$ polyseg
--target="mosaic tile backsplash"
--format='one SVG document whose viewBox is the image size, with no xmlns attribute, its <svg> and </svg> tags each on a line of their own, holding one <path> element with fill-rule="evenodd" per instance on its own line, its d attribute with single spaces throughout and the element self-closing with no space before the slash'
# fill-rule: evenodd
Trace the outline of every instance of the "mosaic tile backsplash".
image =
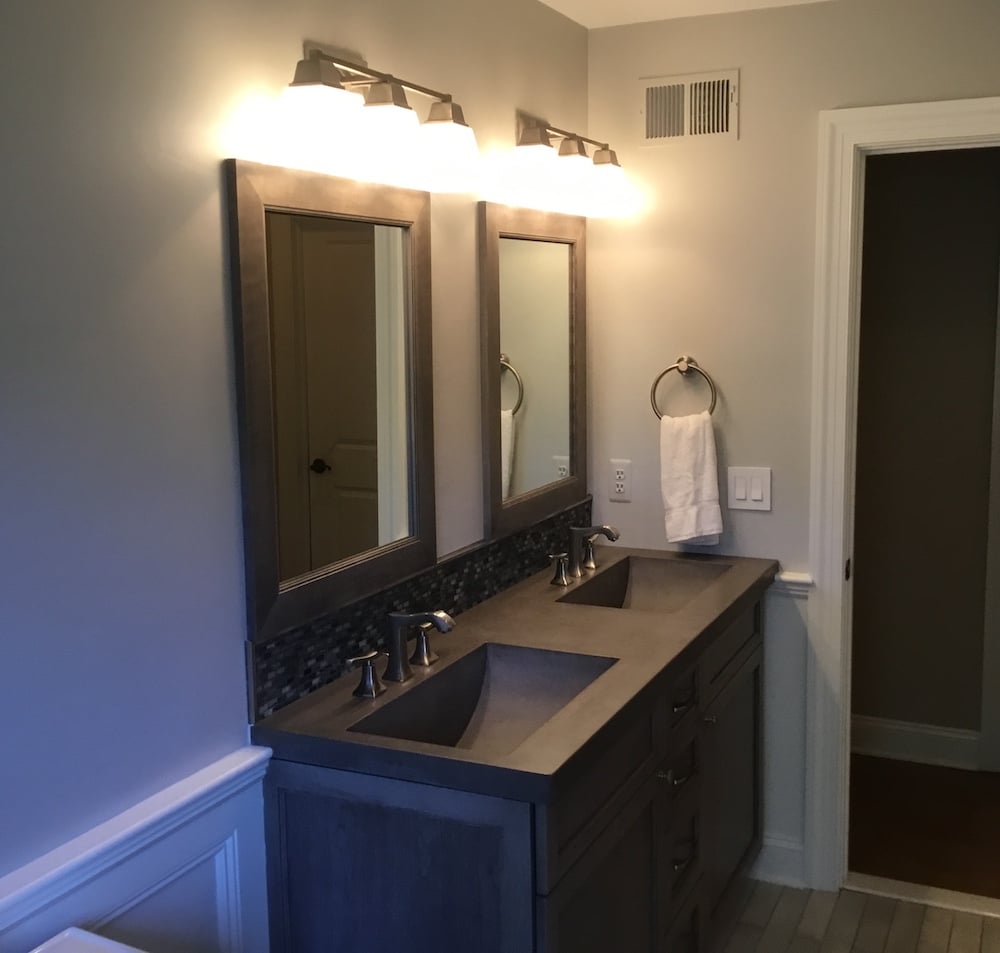
<svg viewBox="0 0 1000 953">
<path fill-rule="evenodd" d="M 517 534 L 456 555 L 427 571 L 298 628 L 292 629 L 265 643 L 252 646 L 256 718 L 261 719 L 341 676 L 347 668 L 346 660 L 377 648 L 385 651 L 389 630 L 387 615 L 390 611 L 411 612 L 442 608 L 454 616 L 478 604 L 547 566 L 549 552 L 566 551 L 571 525 L 591 525 L 591 503 L 589 499 Z"/>
</svg>

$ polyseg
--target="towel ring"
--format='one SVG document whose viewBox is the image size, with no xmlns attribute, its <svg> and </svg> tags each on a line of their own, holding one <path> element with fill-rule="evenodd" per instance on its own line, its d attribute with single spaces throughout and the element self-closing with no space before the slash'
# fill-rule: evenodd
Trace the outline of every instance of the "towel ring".
<svg viewBox="0 0 1000 953">
<path fill-rule="evenodd" d="M 656 402 L 656 388 L 665 375 L 675 370 L 684 375 L 694 371 L 701 375 L 708 384 L 711 392 L 711 402 L 707 412 L 713 414 L 717 401 L 717 390 L 714 382 L 707 372 L 700 367 L 694 358 L 683 355 L 677 358 L 676 363 L 668 367 L 658 375 L 654 381 L 650 390 L 650 401 L 654 412 L 658 418 L 662 419 L 663 415 Z"/>
<path fill-rule="evenodd" d="M 512 410 L 512 414 L 516 414 L 522 405 L 524 396 L 524 386 L 522 378 L 510 362 L 507 354 L 501 353 L 500 360 L 501 372 L 505 369 L 510 371 L 514 377 L 518 387 L 518 396 L 515 404 Z"/>
</svg>

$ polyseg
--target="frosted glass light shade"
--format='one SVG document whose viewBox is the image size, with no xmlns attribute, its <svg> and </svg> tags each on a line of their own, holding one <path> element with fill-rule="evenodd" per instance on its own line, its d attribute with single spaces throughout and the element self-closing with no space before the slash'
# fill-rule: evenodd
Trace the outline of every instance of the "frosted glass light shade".
<svg viewBox="0 0 1000 953">
<path fill-rule="evenodd" d="M 473 192 L 478 188 L 480 173 L 480 156 L 474 132 L 468 125 L 452 120 L 436 120 L 430 119 L 419 127 L 419 161 L 422 166 L 421 178 L 428 191 L 458 193 Z"/>
</svg>

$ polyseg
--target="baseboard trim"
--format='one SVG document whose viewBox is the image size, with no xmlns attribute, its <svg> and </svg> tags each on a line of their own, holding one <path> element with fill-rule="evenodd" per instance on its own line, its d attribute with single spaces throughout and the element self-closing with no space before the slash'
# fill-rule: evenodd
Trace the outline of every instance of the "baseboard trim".
<svg viewBox="0 0 1000 953">
<path fill-rule="evenodd" d="M 172 834 L 261 779 L 266 771 L 271 752 L 268 748 L 247 745 L 163 790 L 107 821 L 0 879 L 0 935 L 37 912 L 139 853 L 155 842 Z"/>
<path fill-rule="evenodd" d="M 805 887 L 804 868 L 804 846 L 802 840 L 782 835 L 771 835 L 765 834 L 763 838 L 762 849 L 752 869 L 751 876 L 755 879 L 795 887 Z"/>
<path fill-rule="evenodd" d="M 851 749 L 853 753 L 934 765 L 974 770 L 978 767 L 979 731 L 949 728 L 853 714 L 851 721 Z"/>
</svg>

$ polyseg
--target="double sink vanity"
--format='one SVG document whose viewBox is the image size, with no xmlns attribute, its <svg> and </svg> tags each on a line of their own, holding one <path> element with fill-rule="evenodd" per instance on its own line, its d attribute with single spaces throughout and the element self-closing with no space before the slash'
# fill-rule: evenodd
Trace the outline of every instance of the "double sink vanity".
<svg viewBox="0 0 1000 953">
<path fill-rule="evenodd" d="M 238 388 L 253 741 L 274 750 L 265 787 L 271 948 L 277 953 L 465 953 L 709 953 L 726 918 L 727 890 L 759 848 L 761 828 L 761 600 L 778 567 L 772 561 L 598 547 L 597 569 L 557 586 L 543 566 L 548 547 L 563 548 L 568 521 L 591 515 L 587 481 L 585 220 L 485 203 L 478 205 L 484 540 L 443 561 L 437 555 L 432 392 L 430 195 L 229 159 L 227 166 Z M 390 648 L 392 674 L 405 677 L 403 625 L 433 617 L 446 632 L 428 632 L 435 662 L 377 693 L 371 657 L 363 679 L 375 697 L 357 697 L 359 671 L 341 674 L 343 658 Z M 432 591 L 455 604 L 426 605 Z"/>
<path fill-rule="evenodd" d="M 541 572 L 461 615 L 453 632 L 430 635 L 439 661 L 371 700 L 354 697 L 357 674 L 347 675 L 254 726 L 254 740 L 275 751 L 266 792 L 273 950 L 474 950 L 480 953 L 580 953 L 607 951 L 678 953 L 707 949 L 724 917 L 725 890 L 756 853 L 760 841 L 761 661 L 761 599 L 778 566 L 768 560 L 691 556 L 602 547 L 597 571 L 565 588 L 550 585 L 551 571 Z"/>
</svg>

